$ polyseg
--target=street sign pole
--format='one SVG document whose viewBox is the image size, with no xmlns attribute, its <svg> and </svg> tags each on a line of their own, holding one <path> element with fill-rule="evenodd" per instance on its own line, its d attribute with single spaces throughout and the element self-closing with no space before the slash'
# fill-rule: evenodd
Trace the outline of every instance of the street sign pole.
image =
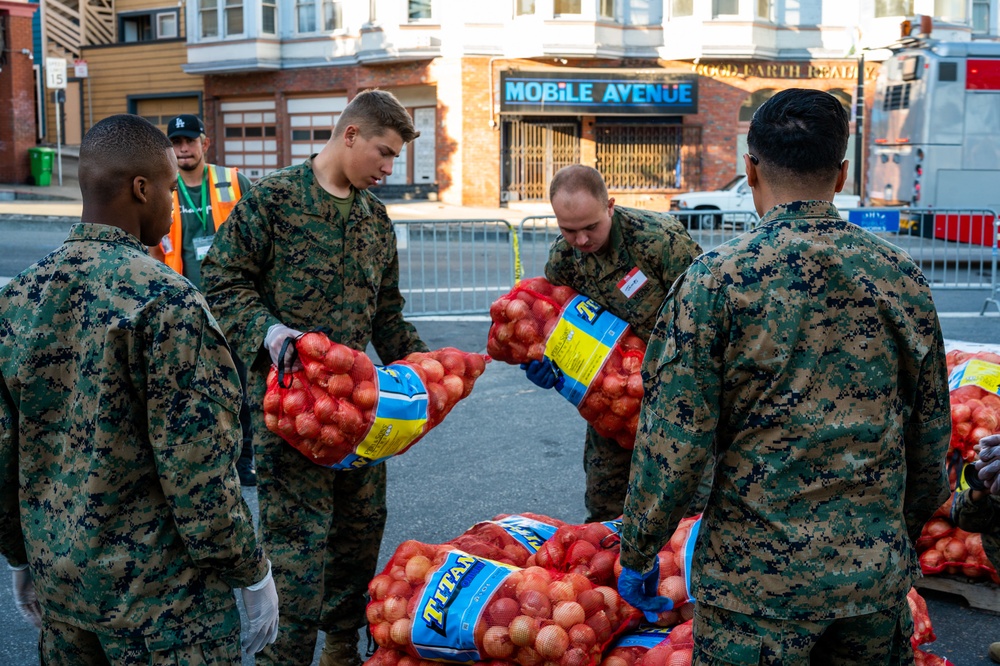
<svg viewBox="0 0 1000 666">
<path fill-rule="evenodd" d="M 61 119 L 62 105 L 65 99 L 66 78 L 66 60 L 62 58 L 46 58 L 46 87 L 53 91 L 54 96 L 56 123 L 56 142 L 58 178 L 59 185 L 63 186 L 61 155 L 61 142 L 62 138 Z"/>
<path fill-rule="evenodd" d="M 61 187 L 63 184 L 61 156 L 61 117 L 60 90 L 53 91 L 55 106 L 56 128 L 56 156 L 58 179 L 58 183 Z"/>
</svg>

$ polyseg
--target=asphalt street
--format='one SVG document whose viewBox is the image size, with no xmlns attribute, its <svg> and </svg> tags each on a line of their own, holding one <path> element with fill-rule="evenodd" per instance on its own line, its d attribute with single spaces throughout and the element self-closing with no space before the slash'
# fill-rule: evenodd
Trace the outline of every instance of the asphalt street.
<svg viewBox="0 0 1000 666">
<path fill-rule="evenodd" d="M 537 390 L 518 368 L 493 361 L 478 382 L 472 395 L 456 407 L 446 420 L 406 454 L 389 461 L 389 516 L 379 564 L 382 568 L 396 546 L 406 538 L 435 543 L 454 537 L 475 523 L 502 513 L 536 512 L 579 523 L 584 518 L 582 455 L 584 424 L 574 409 L 556 393 Z M 961 597 L 927 592 L 926 597 L 937 639 L 927 650 L 950 658 L 957 666 L 987 665 L 986 650 L 991 641 L 1000 639 L 1000 615 L 969 608 Z M 978 314 L 990 292 L 941 290 L 934 293 L 946 339 L 984 344 L 1000 343 L 1000 311 L 994 306 L 984 318 Z M 12 276 L 59 244 L 65 236 L 63 221 L 44 224 L 0 218 L 0 277 Z M 0 596 L 0 666 L 30 666 L 38 663 L 35 647 L 37 632 L 23 621 L 15 610 L 9 584 L 1 583 Z M 414 319 L 417 329 L 431 348 L 453 346 L 470 351 L 484 351 L 488 324 L 485 317 Z M 246 488 L 244 495 L 252 510 L 256 511 L 256 491 Z"/>
</svg>

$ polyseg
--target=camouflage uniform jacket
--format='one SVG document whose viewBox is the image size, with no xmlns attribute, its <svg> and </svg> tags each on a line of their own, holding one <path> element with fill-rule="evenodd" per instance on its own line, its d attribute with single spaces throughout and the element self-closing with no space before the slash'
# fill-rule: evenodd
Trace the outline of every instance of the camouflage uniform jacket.
<svg viewBox="0 0 1000 666">
<path fill-rule="evenodd" d="M 701 256 L 672 289 L 650 341 L 643 369 L 645 395 L 625 511 L 621 556 L 622 565 L 642 571 L 677 526 L 710 455 L 716 459 L 714 482 L 697 545 L 692 583 L 698 602 L 747 614 L 790 619 L 827 619 L 871 613 L 901 603 L 919 569 L 913 545 L 923 525 L 949 494 L 944 464 L 951 428 L 943 339 L 929 288 L 919 268 L 898 248 L 841 219 L 833 205 L 812 200 L 775 207 L 762 218 L 759 227 Z"/>
<path fill-rule="evenodd" d="M 952 522 L 963 530 L 981 534 L 983 547 L 985 554 L 994 567 L 1000 569 L 1000 497 L 993 495 L 988 495 L 983 499 L 977 502 L 971 500 L 971 491 L 957 492 L 952 503 L 951 514 Z"/>
<path fill-rule="evenodd" d="M 37 594 L 47 616 L 100 634 L 183 636 L 186 626 L 208 621 L 233 603 L 232 589 L 259 582 L 268 570 L 233 468 L 240 444 L 240 383 L 226 343 L 203 298 L 189 282 L 149 255 L 138 239 L 113 226 L 82 224 L 73 227 L 64 245 L 10 282 L 0 293 L 0 489 L 0 550 L 12 565 L 30 564 Z"/>
<path fill-rule="evenodd" d="M 680 222 L 668 215 L 616 206 L 613 216 L 608 249 L 600 253 L 584 253 L 572 247 L 561 236 L 553 242 L 545 269 L 545 276 L 551 283 L 568 286 L 592 299 L 618 317 L 629 323 L 634 333 L 644 340 L 648 340 L 660 308 L 673 281 L 685 271 L 701 250 Z M 618 285 L 636 267 L 648 279 L 631 298 L 625 296 Z"/>
<path fill-rule="evenodd" d="M 369 192 L 357 190 L 349 218 L 345 221 L 335 209 L 332 196 L 316 182 L 311 159 L 264 176 L 241 200 L 217 234 L 201 268 L 206 297 L 238 355 L 259 371 L 271 365 L 262 345 L 269 327 L 278 323 L 303 331 L 322 326 L 332 329 L 332 340 L 363 351 L 371 341 L 383 363 L 391 363 L 410 353 L 427 349 L 402 314 L 404 302 L 398 287 L 399 266 L 394 229 L 383 204 Z"/>
</svg>

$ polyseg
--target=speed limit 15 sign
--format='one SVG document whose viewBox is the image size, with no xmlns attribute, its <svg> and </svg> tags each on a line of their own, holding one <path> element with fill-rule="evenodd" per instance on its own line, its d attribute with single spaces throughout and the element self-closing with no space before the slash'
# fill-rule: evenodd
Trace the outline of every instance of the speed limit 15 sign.
<svg viewBox="0 0 1000 666">
<path fill-rule="evenodd" d="M 46 58 L 46 87 L 53 90 L 66 88 L 67 78 L 67 64 L 65 59 L 61 58 Z"/>
</svg>

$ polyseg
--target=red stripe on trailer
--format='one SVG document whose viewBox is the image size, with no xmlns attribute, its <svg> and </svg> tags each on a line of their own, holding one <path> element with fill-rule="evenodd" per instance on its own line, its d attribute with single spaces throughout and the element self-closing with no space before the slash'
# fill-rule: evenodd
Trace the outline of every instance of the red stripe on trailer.
<svg viewBox="0 0 1000 666">
<path fill-rule="evenodd" d="M 1000 90 L 1000 59 L 968 59 L 966 65 L 966 90 Z"/>
</svg>

